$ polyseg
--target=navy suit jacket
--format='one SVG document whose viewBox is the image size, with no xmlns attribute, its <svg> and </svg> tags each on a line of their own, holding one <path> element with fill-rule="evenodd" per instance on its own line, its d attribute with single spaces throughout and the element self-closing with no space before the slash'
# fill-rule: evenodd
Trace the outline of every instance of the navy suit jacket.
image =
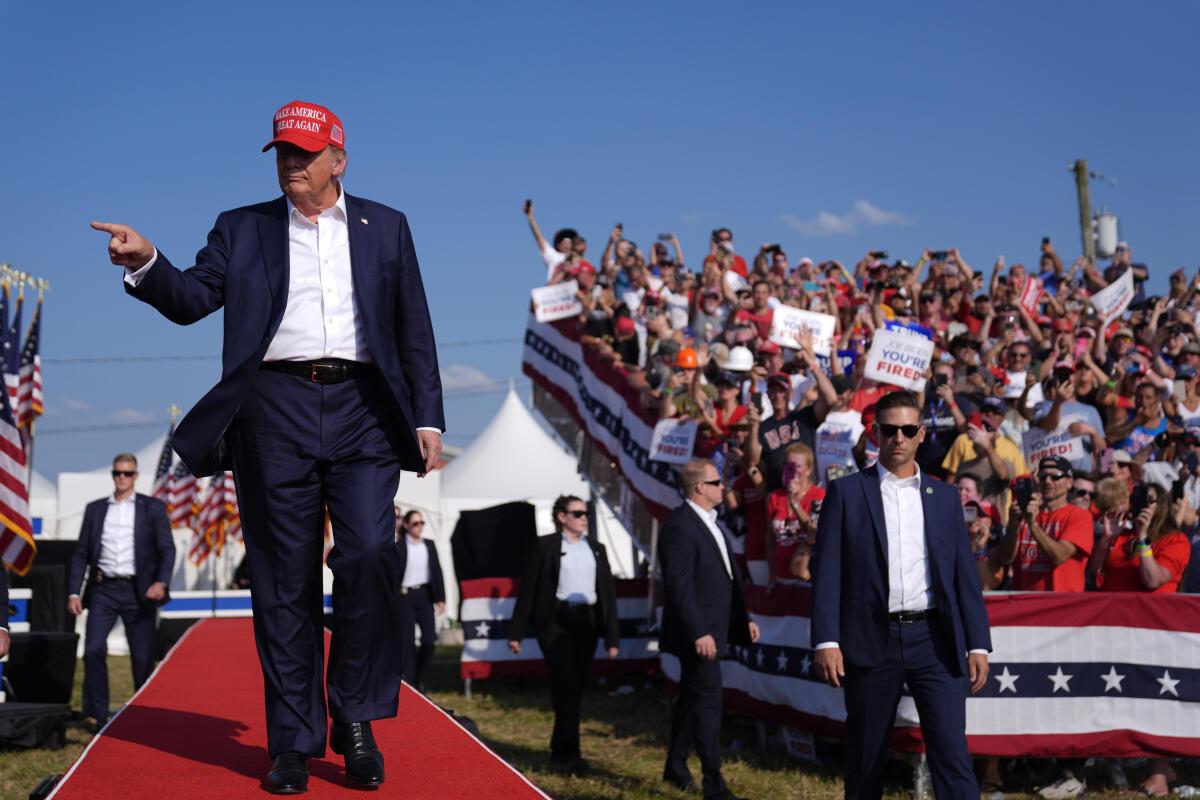
<svg viewBox="0 0 1200 800">
<path fill-rule="evenodd" d="M 178 324 L 192 324 L 221 307 L 225 308 L 221 379 L 179 423 L 172 446 L 195 475 L 202 476 L 231 468 L 224 436 L 241 405 L 283 317 L 290 283 L 287 202 L 282 198 L 221 213 L 193 267 L 179 272 L 162 253 L 135 288 L 126 283 L 126 291 Z M 435 427 L 445 431 L 441 386 L 432 325 L 409 227 L 404 214 L 381 204 L 345 194 L 354 296 L 372 357 L 389 388 L 403 439 L 399 456 L 403 468 L 419 472 L 424 468 L 416 436 L 416 427 Z"/>
<path fill-rule="evenodd" d="M 444 580 L 435 543 L 424 538 L 423 542 L 427 547 L 430 577 L 429 582 L 432 600 L 436 603 L 445 602 L 445 595 Z M 403 578 L 407 563 L 407 556 L 406 535 L 402 535 L 401 539 L 396 542 L 400 555 L 400 565 L 398 574 Z"/>
<path fill-rule="evenodd" d="M 140 494 L 135 494 L 134 545 L 135 584 L 139 600 L 144 600 L 144 595 L 152 583 L 159 582 L 169 586 L 175 559 L 175 546 L 165 506 L 159 499 Z M 93 576 L 99 563 L 104 523 L 108 509 L 108 498 L 102 498 L 88 504 L 85 510 L 79 538 L 72 555 L 68 583 L 68 594 L 80 595 L 85 569 Z M 83 594 L 85 607 L 87 595 Z"/>
<path fill-rule="evenodd" d="M 2 565 L 0 565 L 0 627 L 7 628 L 9 616 L 9 601 L 8 578 L 7 569 Z"/>
<path fill-rule="evenodd" d="M 888 603 L 889 588 L 887 538 L 878 465 L 831 482 L 821 509 L 813 563 L 811 643 L 839 642 L 846 665 L 868 667 L 882 663 L 889 632 Z M 944 641 L 952 646 L 958 668 L 964 675 L 967 669 L 966 650 L 991 649 L 990 630 L 979 579 L 969 543 L 960 499 L 956 488 L 922 473 L 920 490 L 934 601 L 939 613 L 935 622 Z"/>
<path fill-rule="evenodd" d="M 729 533 L 718 523 L 723 535 L 733 574 L 731 581 L 716 542 L 701 517 L 685 502 L 670 514 L 659 533 L 658 556 L 663 575 L 664 593 L 660 649 L 680 657 L 695 656 L 695 640 L 710 634 L 716 640 L 718 659 L 725 654 L 728 644 L 750 645 L 749 620 L 742 591 L 743 578 L 733 554 Z"/>
</svg>

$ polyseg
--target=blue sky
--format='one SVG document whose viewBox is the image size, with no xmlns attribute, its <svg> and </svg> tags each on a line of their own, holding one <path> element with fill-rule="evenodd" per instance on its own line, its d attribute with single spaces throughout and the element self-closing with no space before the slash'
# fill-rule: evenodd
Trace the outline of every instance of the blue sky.
<svg viewBox="0 0 1200 800">
<path fill-rule="evenodd" d="M 132 224 L 179 264 L 189 263 L 220 210 L 277 196 L 271 156 L 260 154 L 274 109 L 295 98 L 328 104 L 345 122 L 350 157 L 347 190 L 405 210 L 414 229 L 447 379 L 448 443 L 462 445 L 483 428 L 503 396 L 486 383 L 520 376 L 520 344 L 529 290 L 544 274 L 520 210 L 531 196 L 544 229 L 578 226 L 598 254 L 613 222 L 646 248 L 659 232 L 677 232 L 694 267 L 713 227 L 729 225 L 743 254 L 779 240 L 791 254 L 851 261 L 872 247 L 913 259 L 923 247 L 958 246 L 977 269 L 1004 253 L 1009 263 L 1034 259 L 1041 236 L 1051 235 L 1069 262 L 1079 251 L 1074 188 L 1066 165 L 1079 156 L 1119 183 L 1094 186 L 1092 198 L 1118 212 L 1136 260 L 1149 263 L 1155 289 L 1176 266 L 1196 267 L 1191 239 L 1200 210 L 1194 51 L 1200 11 L 1188 3 L 828 4 L 607 3 L 269 4 L 261 3 L 6 3 L 0 3 L 6 48 L 0 88 L 5 110 L 6 190 L 0 194 L 0 260 L 49 279 L 44 341 L 47 406 L 35 464 L 45 475 L 102 465 L 117 450 L 138 449 L 165 427 L 167 405 L 191 406 L 219 374 L 220 316 L 180 329 L 124 294 L 90 218 Z M 208 358 L 82 364 L 62 358 L 179 356 Z"/>
</svg>

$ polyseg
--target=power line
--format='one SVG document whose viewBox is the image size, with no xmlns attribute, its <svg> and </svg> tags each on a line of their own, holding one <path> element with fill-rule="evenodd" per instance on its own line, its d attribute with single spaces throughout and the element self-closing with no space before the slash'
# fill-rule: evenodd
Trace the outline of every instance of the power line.
<svg viewBox="0 0 1200 800">
<path fill-rule="evenodd" d="M 144 363 L 182 361 L 205 361 L 218 360 L 221 355 L 184 354 L 180 355 L 144 356 L 135 355 L 107 356 L 44 357 L 40 360 L 45 364 L 69 365 L 74 364 Z M 524 341 L 519 336 L 510 338 L 467 340 L 437 343 L 438 349 L 460 347 L 482 346 L 517 343 Z"/>
</svg>

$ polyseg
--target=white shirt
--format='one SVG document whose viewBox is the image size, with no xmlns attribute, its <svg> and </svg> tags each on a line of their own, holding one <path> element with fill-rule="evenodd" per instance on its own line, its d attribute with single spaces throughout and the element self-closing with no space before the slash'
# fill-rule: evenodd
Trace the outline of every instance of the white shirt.
<svg viewBox="0 0 1200 800">
<path fill-rule="evenodd" d="M 430 575 L 428 550 L 424 540 L 418 540 L 414 542 L 410 536 L 404 535 L 406 550 L 406 565 L 401 587 L 410 588 L 430 583 Z"/>
<path fill-rule="evenodd" d="M 730 559 L 724 536 L 717 524 L 717 513 L 715 509 L 707 511 L 689 499 L 688 504 L 700 517 L 705 523 L 710 533 L 713 537 L 720 551 L 727 574 L 731 580 L 733 576 Z"/>
<path fill-rule="evenodd" d="M 549 242 L 545 242 L 542 251 L 542 258 L 547 267 L 547 275 L 546 280 L 547 284 L 551 280 L 561 264 L 567 259 L 567 255 L 556 250 Z"/>
<path fill-rule="evenodd" d="M 98 567 L 106 577 L 130 577 L 135 574 L 134 543 L 135 495 L 131 494 L 127 499 L 118 501 L 114 495 L 107 499 L 108 504 L 102 530 L 101 545 Z"/>
<path fill-rule="evenodd" d="M 879 464 L 880 486 L 887 538 L 889 591 L 888 613 L 922 610 L 933 607 L 929 558 L 925 532 L 925 523 L 921 492 L 919 466 L 912 477 L 901 479 Z"/>
<path fill-rule="evenodd" d="M 556 590 L 556 600 L 592 605 L 597 602 L 596 585 L 596 560 L 591 548 L 583 537 L 573 542 L 563 533 L 559 575 Z"/>
</svg>

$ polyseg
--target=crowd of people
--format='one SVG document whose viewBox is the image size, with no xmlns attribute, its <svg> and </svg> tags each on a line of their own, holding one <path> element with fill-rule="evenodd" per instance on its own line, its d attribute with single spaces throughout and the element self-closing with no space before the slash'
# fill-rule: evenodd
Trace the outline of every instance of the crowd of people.
<svg viewBox="0 0 1200 800">
<path fill-rule="evenodd" d="M 725 494 L 719 511 L 753 583 L 810 582 L 820 507 L 829 481 L 872 464 L 878 453 L 873 430 L 875 404 L 895 387 L 865 377 L 866 356 L 877 331 L 898 330 L 933 340 L 933 357 L 918 396 L 924 438 L 916 454 L 920 471 L 957 485 L 981 583 L 986 590 L 1200 592 L 1200 538 L 1200 332 L 1200 275 L 1174 270 L 1165 294 L 1150 294 L 1150 271 L 1122 241 L 1106 266 L 1079 257 L 1067 267 L 1051 239 L 1044 238 L 1029 265 L 997 259 L 989 271 L 975 269 L 960 249 L 925 250 L 913 263 L 873 250 L 849 267 L 836 260 L 793 259 L 778 243 L 763 243 L 748 259 L 739 254 L 729 228 L 714 229 L 701 261 L 686 262 L 678 236 L 663 233 L 646 251 L 614 226 L 597 261 L 589 259 L 586 239 L 568 227 L 545 239 L 528 200 L 524 211 L 546 267 L 545 283 L 577 282 L 583 345 L 614 366 L 637 391 L 644 410 L 661 419 L 696 419 L 695 457 L 710 458 L 719 468 Z M 798 348 L 781 347 L 771 333 L 775 310 L 786 305 L 834 317 L 834 344 L 827 356 L 802 336 Z M 1090 301 L 1131 270 L 1133 300 L 1120 315 L 1103 319 Z M 1042 796 L 1073 797 L 1084 791 L 1081 773 L 1070 766 Z M 1154 796 L 1166 793 L 1171 768 L 1155 761 L 1144 788 Z M 1000 783 L 992 762 L 983 783 Z"/>
</svg>

